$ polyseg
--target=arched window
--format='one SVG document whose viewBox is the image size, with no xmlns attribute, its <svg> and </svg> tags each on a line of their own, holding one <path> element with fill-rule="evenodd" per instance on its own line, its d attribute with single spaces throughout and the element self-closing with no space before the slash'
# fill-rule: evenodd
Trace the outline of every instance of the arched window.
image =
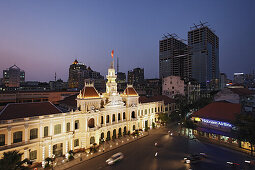
<svg viewBox="0 0 255 170">
<path fill-rule="evenodd" d="M 121 133 L 121 128 L 119 128 L 118 135 L 119 136 L 121 136 L 122 132 Z"/>
<path fill-rule="evenodd" d="M 118 120 L 122 119 L 120 117 L 120 113 L 118 113 Z"/>
<path fill-rule="evenodd" d="M 113 132 L 113 138 L 116 138 L 116 129 L 114 129 Z"/>
<path fill-rule="evenodd" d="M 95 137 L 94 136 L 90 138 L 90 144 L 94 144 L 95 142 Z"/>
<path fill-rule="evenodd" d="M 101 139 L 104 139 L 104 132 L 102 132 L 101 135 Z"/>
<path fill-rule="evenodd" d="M 92 119 L 89 119 L 88 124 L 89 129 L 90 128 L 94 128 L 95 127 L 94 124 L 94 118 L 90 118 Z"/>
<path fill-rule="evenodd" d="M 106 123 L 109 123 L 109 115 L 107 115 L 106 119 Z"/>
<path fill-rule="evenodd" d="M 101 124 L 104 124 L 104 120 L 102 115 L 101 118 Z"/>
<path fill-rule="evenodd" d="M 115 114 L 113 114 L 112 117 L 112 122 L 115 122 Z"/>
<path fill-rule="evenodd" d="M 132 111 L 132 116 L 130 117 L 135 118 L 135 113 L 136 112 Z"/>
<path fill-rule="evenodd" d="M 135 125 L 133 125 L 133 130 L 135 130 Z"/>
<path fill-rule="evenodd" d="M 123 120 L 126 119 L 125 116 L 125 112 L 123 112 Z"/>
<path fill-rule="evenodd" d="M 110 140 L 110 131 L 107 132 L 107 136 L 106 140 Z"/>
<path fill-rule="evenodd" d="M 126 127 L 125 125 L 123 132 L 124 135 L 128 134 L 127 133 Z"/>
</svg>

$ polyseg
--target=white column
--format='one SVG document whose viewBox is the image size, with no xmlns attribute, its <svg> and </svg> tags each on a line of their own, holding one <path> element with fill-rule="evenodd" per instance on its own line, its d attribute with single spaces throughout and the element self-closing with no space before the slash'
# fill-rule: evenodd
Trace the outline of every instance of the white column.
<svg viewBox="0 0 255 170">
<path fill-rule="evenodd" d="M 66 140 L 66 144 L 65 149 L 66 153 L 65 156 L 67 160 L 69 155 L 68 152 L 68 140 Z"/>
<path fill-rule="evenodd" d="M 73 150 L 73 139 L 71 139 L 70 146 L 70 150 Z"/>
<path fill-rule="evenodd" d="M 97 127 L 100 126 L 99 121 L 99 116 L 97 115 L 96 119 L 97 117 Z"/>
<path fill-rule="evenodd" d="M 39 138 L 42 138 L 43 136 L 43 127 L 40 122 L 39 136 Z"/>
<path fill-rule="evenodd" d="M 7 145 L 11 145 L 12 141 L 11 140 L 11 134 L 12 136 L 11 131 L 11 127 L 7 127 L 8 132 L 8 136 Z"/>
<path fill-rule="evenodd" d="M 104 124 L 106 127 L 106 116 L 107 118 L 106 114 L 105 116 L 103 116 L 104 120 Z"/>
<path fill-rule="evenodd" d="M 48 154 L 49 152 L 48 157 L 52 158 L 50 157 L 52 157 L 51 148 L 51 144 L 49 144 L 48 149 L 49 149 Z"/>
<path fill-rule="evenodd" d="M 85 131 L 87 132 L 88 131 L 88 127 L 87 122 L 88 124 L 87 120 L 88 121 L 86 116 L 85 121 Z"/>
<path fill-rule="evenodd" d="M 45 146 L 43 146 L 42 151 L 42 167 L 45 168 Z"/>
<path fill-rule="evenodd" d="M 63 126 L 62 124 L 63 128 L 63 131 L 61 131 L 65 133 L 66 131 L 66 122 L 64 118 L 63 122 Z"/>
<path fill-rule="evenodd" d="M 25 124 L 25 133 L 24 138 L 25 136 L 25 142 L 29 141 L 28 140 L 28 124 Z"/>
<path fill-rule="evenodd" d="M 112 124 L 112 113 L 109 117 L 110 120 L 110 124 Z"/>
<path fill-rule="evenodd" d="M 118 122 L 118 113 L 116 113 L 116 117 L 115 117 L 117 124 Z"/>
<path fill-rule="evenodd" d="M 71 122 L 71 126 L 70 124 L 71 128 L 70 126 L 71 131 L 74 131 L 74 121 L 72 117 Z"/>
<path fill-rule="evenodd" d="M 53 124 L 51 119 L 50 123 L 49 132 L 49 136 L 53 136 Z"/>
</svg>

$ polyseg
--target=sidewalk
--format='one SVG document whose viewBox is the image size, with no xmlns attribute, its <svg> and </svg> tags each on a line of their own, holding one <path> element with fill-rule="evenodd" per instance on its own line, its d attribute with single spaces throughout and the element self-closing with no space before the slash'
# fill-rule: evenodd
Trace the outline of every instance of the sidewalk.
<svg viewBox="0 0 255 170">
<path fill-rule="evenodd" d="M 244 153 L 245 153 L 250 156 L 251 156 L 250 153 L 250 151 L 239 147 L 237 146 L 235 146 L 225 143 L 215 140 L 210 139 L 203 137 L 202 137 L 195 135 L 196 139 L 199 139 L 197 140 L 201 141 L 217 145 L 221 146 L 237 151 Z M 253 153 L 253 157 L 255 156 Z"/>
<path fill-rule="evenodd" d="M 108 152 L 125 145 L 140 139 L 144 137 L 149 135 L 149 132 L 143 132 L 141 136 L 135 137 L 131 135 L 130 136 L 126 135 L 125 137 L 117 138 L 115 140 L 111 140 L 106 142 L 105 143 L 100 145 L 99 148 L 98 152 L 94 153 L 90 153 L 88 154 L 84 152 L 85 153 L 76 153 L 74 156 L 75 159 L 71 161 L 67 161 L 66 158 L 64 163 L 61 162 L 59 163 L 55 166 L 54 167 L 55 170 L 60 170 L 67 169 L 78 164 L 96 157 Z M 43 168 L 41 167 L 37 169 L 43 170 Z M 104 147 L 104 152 L 103 150 Z"/>
</svg>

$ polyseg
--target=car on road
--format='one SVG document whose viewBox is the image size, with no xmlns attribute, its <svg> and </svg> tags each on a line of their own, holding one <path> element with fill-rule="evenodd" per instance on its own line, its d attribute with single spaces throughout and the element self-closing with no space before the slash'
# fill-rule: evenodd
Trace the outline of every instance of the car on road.
<svg viewBox="0 0 255 170">
<path fill-rule="evenodd" d="M 124 157 L 123 153 L 119 152 L 120 153 L 117 153 L 113 155 L 108 159 L 107 158 L 106 162 L 108 165 L 112 165 L 117 162 L 123 159 Z"/>
<path fill-rule="evenodd" d="M 196 163 L 203 159 L 207 157 L 208 156 L 204 153 L 200 153 L 198 154 L 192 154 L 184 158 L 184 162 L 188 164 L 192 163 Z"/>
<path fill-rule="evenodd" d="M 240 164 L 233 162 L 228 161 L 227 163 L 226 161 L 227 166 L 232 167 L 240 167 Z"/>
</svg>

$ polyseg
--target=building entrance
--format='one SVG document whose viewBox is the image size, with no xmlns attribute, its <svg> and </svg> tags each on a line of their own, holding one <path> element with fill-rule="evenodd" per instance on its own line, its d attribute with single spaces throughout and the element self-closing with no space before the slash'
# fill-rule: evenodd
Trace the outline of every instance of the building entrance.
<svg viewBox="0 0 255 170">
<path fill-rule="evenodd" d="M 53 154 L 57 157 L 64 155 L 63 154 L 63 143 L 61 143 L 53 145 Z"/>
</svg>

